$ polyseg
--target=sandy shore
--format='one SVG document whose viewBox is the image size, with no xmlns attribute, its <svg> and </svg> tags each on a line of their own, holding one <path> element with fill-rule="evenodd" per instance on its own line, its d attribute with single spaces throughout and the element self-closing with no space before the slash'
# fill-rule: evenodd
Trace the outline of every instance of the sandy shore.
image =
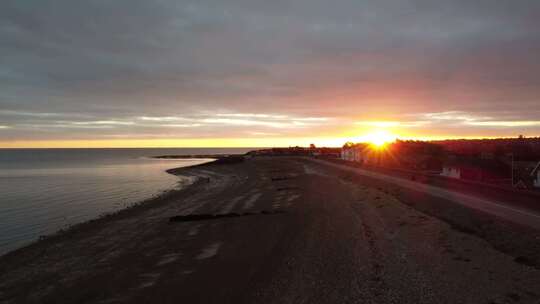
<svg viewBox="0 0 540 304">
<path fill-rule="evenodd" d="M 0 258 L 0 303 L 342 303 L 346 302 L 381 303 L 540 303 L 539 232 L 470 210 L 442 199 L 422 195 L 326 166 L 294 158 L 254 158 L 239 164 L 209 164 L 171 171 L 202 178 L 187 189 L 170 192 L 140 205 L 107 217 L 85 223 Z M 188 215 L 204 215 L 196 221 Z"/>
</svg>

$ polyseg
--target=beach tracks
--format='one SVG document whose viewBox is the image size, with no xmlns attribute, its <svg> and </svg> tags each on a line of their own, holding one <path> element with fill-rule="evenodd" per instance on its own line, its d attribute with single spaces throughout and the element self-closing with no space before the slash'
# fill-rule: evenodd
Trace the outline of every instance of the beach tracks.
<svg viewBox="0 0 540 304">
<path fill-rule="evenodd" d="M 239 213 L 215 214 L 195 214 L 183 216 L 175 216 L 170 218 L 169 221 L 174 222 L 186 222 L 197 221 L 214 220 L 226 218 L 231 218 L 248 216 L 259 215 L 268 215 L 284 213 L 284 211 L 276 210 L 270 211 L 265 210 L 255 213 L 251 212 Z"/>
<path fill-rule="evenodd" d="M 300 190 L 298 185 L 297 180 L 300 174 L 298 171 L 294 171 L 289 168 L 278 170 L 274 169 L 267 172 L 271 175 L 270 180 L 272 183 L 273 189 L 277 192 L 275 196 L 272 204 L 272 208 L 279 209 L 285 207 L 290 207 L 293 203 L 295 201 L 301 197 Z"/>
<path fill-rule="evenodd" d="M 342 178 L 340 172 L 296 158 L 271 158 L 257 157 L 238 164 L 219 165 L 211 164 L 175 171 L 196 178 L 194 185 L 142 205 L 82 226 L 59 236 L 48 238 L 11 255 L 0 258 L 0 303 L 349 303 L 354 302 L 381 303 L 539 303 L 540 273 L 522 258 L 518 259 L 498 252 L 481 239 L 460 231 L 399 201 L 385 185 L 380 189 Z M 430 203 L 431 199 L 423 196 L 414 198 Z"/>
<path fill-rule="evenodd" d="M 298 213 L 291 208 L 302 199 L 302 184 L 298 182 L 305 177 L 303 170 L 291 161 L 282 163 L 269 160 L 248 160 L 242 164 L 197 166 L 174 171 L 179 174 L 193 178 L 194 182 L 191 186 L 114 215 L 85 224 L 66 233 L 46 239 L 11 256 L 0 259 L 0 303 L 178 303 L 221 303 L 226 290 L 242 290 L 249 285 L 253 271 L 267 267 L 270 254 L 282 240 L 294 235 L 291 224 Z"/>
</svg>

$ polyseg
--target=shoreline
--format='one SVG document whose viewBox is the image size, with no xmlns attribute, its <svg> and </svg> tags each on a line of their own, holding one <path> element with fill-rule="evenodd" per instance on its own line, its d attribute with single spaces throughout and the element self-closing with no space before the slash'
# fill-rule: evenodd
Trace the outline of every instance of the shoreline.
<svg viewBox="0 0 540 304">
<path fill-rule="evenodd" d="M 510 294 L 528 304 L 540 299 L 534 287 L 540 285 L 540 270 L 535 259 L 540 256 L 527 235 L 521 235 L 515 226 L 455 205 L 449 201 L 426 196 L 358 176 L 353 178 L 347 172 L 301 159 L 256 157 L 240 162 L 221 164 L 217 161 L 190 167 L 171 169 L 168 173 L 201 177 L 192 185 L 95 220 L 79 224 L 64 233 L 50 237 L 0 258 L 0 301 L 39 303 L 113 302 L 134 303 L 224 303 L 274 303 L 297 299 L 307 302 L 317 299 L 325 303 L 339 303 L 355 299 L 368 299 L 375 303 L 389 303 L 399 294 L 404 303 L 430 303 L 418 300 L 444 298 L 449 303 L 500 303 Z M 492 242 L 495 235 L 514 250 L 506 251 Z M 531 252 L 519 252 L 518 244 L 526 246 Z M 485 235 L 475 234 L 471 227 L 486 231 Z M 500 228 L 511 233 L 497 236 Z M 419 281 L 427 288 L 415 288 Z M 314 279 L 306 283 L 306 276 Z"/>
<path fill-rule="evenodd" d="M 121 213 L 134 212 L 131 210 L 145 208 L 145 206 L 165 201 L 171 197 L 191 187 L 196 187 L 202 182 L 200 178 L 186 174 L 182 175 L 182 169 L 187 169 L 212 164 L 216 162 L 216 160 L 209 160 L 209 161 L 201 164 L 197 164 L 183 167 L 176 167 L 164 170 L 165 173 L 176 176 L 183 176 L 196 178 L 194 182 L 179 186 L 178 184 L 172 188 L 163 190 L 150 197 L 136 201 L 123 208 L 116 210 L 100 214 L 93 218 L 64 227 L 50 234 L 40 235 L 23 246 L 10 250 L 4 253 L 0 254 L 0 259 L 17 253 L 21 250 L 36 246 L 41 242 L 52 241 L 74 231 L 81 229 L 87 229 L 86 225 L 98 225 L 103 221 L 105 221 L 114 216 L 128 216 Z"/>
<path fill-rule="evenodd" d="M 217 160 L 244 156 L 246 154 L 202 154 L 180 155 L 172 154 L 170 155 L 164 155 L 152 156 L 149 158 L 160 159 L 215 159 Z"/>
<path fill-rule="evenodd" d="M 176 167 L 164 170 L 168 174 L 196 178 L 193 182 L 178 188 L 165 189 L 151 197 L 137 201 L 121 209 L 101 214 L 94 218 L 62 228 L 48 235 L 41 235 L 27 244 L 15 249 L 11 250 L 0 255 L 0 259 L 19 254 L 20 251 L 29 250 L 34 247 L 51 242 L 55 242 L 69 234 L 87 230 L 100 225 L 112 219 L 128 217 L 134 213 L 140 212 L 163 204 L 167 204 L 174 196 L 180 195 L 185 192 L 195 192 L 201 189 L 203 185 L 208 183 L 208 178 L 190 173 L 190 169 L 197 169 L 219 165 L 233 164 L 240 162 L 236 155 L 222 155 L 222 157 L 211 160 L 205 163 L 192 165 L 183 167 Z M 435 211 L 422 210 L 447 222 L 458 230 L 484 238 L 487 236 L 474 230 L 478 227 L 469 228 L 468 225 L 474 226 L 474 224 L 465 224 L 457 222 L 454 219 L 439 215 Z M 480 218 L 492 218 L 492 219 L 478 221 L 492 223 L 495 216 L 485 214 L 476 210 L 469 210 L 468 213 L 473 213 Z M 519 227 L 530 231 L 531 228 L 508 222 L 502 218 L 495 221 L 505 225 L 516 226 L 511 230 L 519 230 L 515 227 Z M 540 253 L 538 253 L 533 260 L 525 263 L 536 268 L 540 269 Z M 502 250 L 506 252 L 518 259 L 524 260 L 522 255 L 512 254 L 513 250 L 507 247 L 496 244 L 496 247 L 506 247 Z M 180 155 L 171 155 L 170 159 L 198 159 L 200 158 Z M 350 179 L 350 174 L 346 172 L 341 172 L 336 174 L 346 179 Z M 385 184 L 384 182 L 374 182 L 375 185 Z M 540 238 L 540 232 L 536 238 Z M 454 208 L 463 208 L 457 206 Z"/>
</svg>

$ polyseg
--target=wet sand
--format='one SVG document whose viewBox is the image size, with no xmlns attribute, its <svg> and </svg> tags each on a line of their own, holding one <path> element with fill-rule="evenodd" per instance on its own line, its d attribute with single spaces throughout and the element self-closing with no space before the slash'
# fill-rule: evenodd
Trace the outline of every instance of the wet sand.
<svg viewBox="0 0 540 304">
<path fill-rule="evenodd" d="M 158 198 L 113 215 L 80 225 L 0 258 L 0 303 L 349 303 L 540 303 L 540 271 L 538 265 L 540 235 L 538 231 L 507 222 L 444 200 L 350 174 L 335 168 L 296 158 L 254 158 L 238 164 L 210 164 L 172 171 L 176 173 L 201 177 L 199 181 L 184 190 L 170 192 Z"/>
</svg>

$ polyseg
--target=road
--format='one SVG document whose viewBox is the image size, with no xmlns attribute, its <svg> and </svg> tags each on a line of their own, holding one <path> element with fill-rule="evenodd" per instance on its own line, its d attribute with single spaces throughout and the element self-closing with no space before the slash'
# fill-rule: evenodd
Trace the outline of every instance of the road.
<svg viewBox="0 0 540 304">
<path fill-rule="evenodd" d="M 386 189 L 343 178 L 337 173 L 336 168 L 317 163 L 287 158 L 254 158 L 243 163 L 230 165 L 209 165 L 179 171 L 209 179 L 185 190 L 169 194 L 158 200 L 76 228 L 71 231 L 0 258 L 0 303 L 540 303 L 540 271 L 495 248 L 486 240 L 457 229 L 438 218 L 419 211 L 404 203 Z M 425 202 L 437 204 L 439 191 L 419 198 Z M 194 221 L 193 214 L 222 216 Z M 173 216 L 186 216 L 172 222 L 168 221 Z"/>
<path fill-rule="evenodd" d="M 401 177 L 370 171 L 355 167 L 351 167 L 317 159 L 308 159 L 323 165 L 330 166 L 361 175 L 385 181 L 399 186 L 405 188 L 426 193 L 431 196 L 453 201 L 453 202 L 503 218 L 510 221 L 531 227 L 536 229 L 540 229 L 540 213 L 537 211 L 513 206 L 512 202 L 499 201 L 486 199 L 480 197 L 462 193 L 430 185 L 412 181 Z"/>
</svg>

